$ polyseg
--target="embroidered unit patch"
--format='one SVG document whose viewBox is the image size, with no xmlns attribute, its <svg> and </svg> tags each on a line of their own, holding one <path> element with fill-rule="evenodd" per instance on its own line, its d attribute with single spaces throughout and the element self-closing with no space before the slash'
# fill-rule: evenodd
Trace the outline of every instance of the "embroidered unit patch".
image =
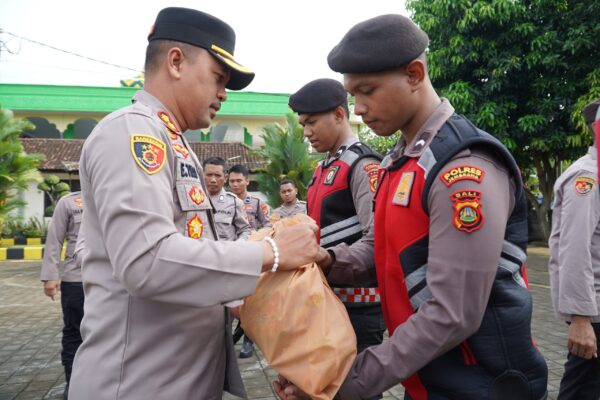
<svg viewBox="0 0 600 400">
<path fill-rule="evenodd" d="M 392 204 L 406 207 L 409 205 L 410 197 L 415 175 L 415 171 L 409 172 L 403 172 L 397 186 L 392 200 Z"/>
<path fill-rule="evenodd" d="M 484 222 L 484 217 L 482 211 L 481 196 L 481 192 L 473 190 L 464 190 L 453 193 L 450 197 L 454 204 L 453 205 L 454 212 L 453 221 L 454 226 L 459 230 L 469 233 L 473 232 L 481 228 Z"/>
<path fill-rule="evenodd" d="M 372 163 L 365 164 L 363 168 L 365 172 L 366 172 L 369 179 L 370 190 L 374 193 L 376 191 L 377 185 L 377 180 L 379 165 L 379 164 L 374 162 Z"/>
<path fill-rule="evenodd" d="M 147 135 L 135 134 L 131 136 L 131 149 L 135 162 L 148 174 L 155 174 L 161 170 L 165 163 L 166 146 L 165 143 L 155 137 Z"/>
<path fill-rule="evenodd" d="M 470 180 L 479 183 L 483 180 L 485 173 L 482 169 L 472 166 L 466 165 L 451 168 L 446 171 L 440 175 L 440 179 L 444 182 L 444 184 L 448 187 L 455 183 L 459 181 L 466 180 Z"/>
<path fill-rule="evenodd" d="M 582 176 L 580 176 L 576 178 L 575 183 L 575 190 L 578 195 L 586 195 L 590 193 L 596 183 L 595 179 L 588 177 Z"/>
<path fill-rule="evenodd" d="M 194 215 L 194 217 L 189 220 L 187 224 L 187 227 L 188 237 L 195 239 L 199 239 L 202 235 L 203 231 L 203 224 L 201 220 L 198 215 Z"/>
<path fill-rule="evenodd" d="M 330 166 L 328 170 L 324 181 L 323 182 L 324 185 L 332 185 L 334 182 L 335 176 L 336 176 L 338 172 L 340 167 L 338 166 Z"/>
<path fill-rule="evenodd" d="M 203 191 L 199 186 L 193 185 L 188 192 L 188 194 L 190 198 L 196 205 L 200 205 L 204 202 L 205 196 Z"/>
</svg>

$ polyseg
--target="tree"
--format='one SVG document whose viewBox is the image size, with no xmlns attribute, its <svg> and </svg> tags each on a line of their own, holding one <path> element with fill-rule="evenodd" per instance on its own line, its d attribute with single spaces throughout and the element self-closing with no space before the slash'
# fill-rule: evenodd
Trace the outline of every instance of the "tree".
<svg viewBox="0 0 600 400">
<path fill-rule="evenodd" d="M 540 186 L 526 188 L 527 196 L 540 224 L 545 238 L 549 235 L 549 213 L 554 182 L 560 173 L 563 162 L 575 159 L 583 153 L 592 140 L 579 113 L 587 101 L 600 95 L 600 47 L 598 41 L 600 26 L 597 21 L 600 10 L 600 2 L 593 0 L 407 0 L 407 8 L 413 12 L 414 19 L 430 36 L 429 73 L 434 85 L 442 95 L 448 98 L 459 113 L 464 114 L 481 128 L 497 136 L 514 154 L 526 177 L 536 175 Z M 542 203 L 538 205 L 536 189 L 543 195 Z"/>
<path fill-rule="evenodd" d="M 384 156 L 393 148 L 397 141 L 399 137 L 399 132 L 389 136 L 379 136 L 372 131 L 366 124 L 359 125 L 358 134 L 360 141 L 368 145 L 369 147 L 383 156 Z"/>
<path fill-rule="evenodd" d="M 14 119 L 12 111 L 0 108 L 0 233 L 9 213 L 9 212 L 23 206 L 24 202 L 20 200 L 18 196 L 19 190 L 25 190 L 30 182 L 40 181 L 41 177 L 37 168 L 42 159 L 42 155 L 26 155 L 19 140 L 19 135 L 25 130 L 33 128 L 30 123 L 24 120 Z"/>
<path fill-rule="evenodd" d="M 37 188 L 41 190 L 47 194 L 50 200 L 50 204 L 44 211 L 45 216 L 52 216 L 57 203 L 60 198 L 70 193 L 70 188 L 69 184 L 65 182 L 61 182 L 58 176 L 54 175 L 47 175 L 42 182 L 38 184 Z"/>
<path fill-rule="evenodd" d="M 267 161 L 266 167 L 258 170 L 257 180 L 260 190 L 267 194 L 269 205 L 274 206 L 280 205 L 279 188 L 280 180 L 289 179 L 293 181 L 297 187 L 300 198 L 305 199 L 307 192 L 307 186 L 315 169 L 319 155 L 315 155 L 309 152 L 309 144 L 304 140 L 302 127 L 294 114 L 286 114 L 287 125 L 272 124 L 265 127 L 261 136 L 265 142 L 264 146 L 257 150 L 257 154 Z"/>
</svg>

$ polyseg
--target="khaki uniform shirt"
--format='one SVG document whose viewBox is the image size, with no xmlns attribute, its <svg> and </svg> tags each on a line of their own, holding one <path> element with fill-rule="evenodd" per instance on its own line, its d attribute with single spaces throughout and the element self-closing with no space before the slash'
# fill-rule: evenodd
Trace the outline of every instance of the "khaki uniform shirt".
<svg viewBox="0 0 600 400">
<path fill-rule="evenodd" d="M 600 195 L 598 186 L 597 155 L 595 147 L 590 147 L 587 154 L 571 165 L 557 180 L 554 187 L 554 202 L 552 230 L 549 242 L 551 252 L 549 267 L 552 299 L 554 310 L 558 318 L 565 321 L 570 321 L 572 315 L 590 316 L 593 323 L 600 323 Z"/>
<path fill-rule="evenodd" d="M 243 201 L 243 207 L 247 217 L 248 222 L 253 230 L 257 230 L 262 228 L 271 226 L 269 219 L 269 208 L 267 204 L 259 198 L 248 194 Z"/>
<path fill-rule="evenodd" d="M 221 400 L 223 388 L 241 397 L 245 396 L 231 337 L 230 322 L 223 303 L 250 295 L 254 290 L 262 265 L 262 245 L 256 241 L 218 242 L 211 206 L 205 191 L 202 166 L 184 137 L 176 131 L 176 123 L 168 115 L 168 110 L 153 96 L 141 89 L 134 97 L 135 103 L 104 118 L 85 142 L 80 161 L 80 174 L 86 212 L 84 225 L 85 247 L 83 252 L 82 275 L 85 294 L 85 314 L 81 326 L 83 342 L 76 354 L 70 386 L 70 398 L 87 400 L 104 399 L 196 399 Z"/>
<path fill-rule="evenodd" d="M 210 196 L 212 204 L 215 210 L 215 220 L 219 239 L 231 241 L 247 239 L 251 231 L 246 215 L 243 209 L 243 202 L 234 194 L 221 189 L 221 192 L 214 196 Z"/>
<path fill-rule="evenodd" d="M 485 178 L 478 183 L 467 180 L 458 181 L 447 187 L 438 175 L 434 181 L 428 197 L 428 206 L 430 211 L 429 232 L 429 249 L 426 278 L 431 295 L 405 323 L 397 327 L 391 338 L 379 345 L 370 347 L 357 356 L 356 360 L 338 394 L 340 399 L 347 400 L 366 398 L 382 392 L 406 379 L 438 356 L 455 347 L 478 329 L 486 307 L 499 263 L 507 221 L 514 207 L 514 182 L 502 161 L 488 152 L 467 149 L 459 153 L 441 169 L 440 175 L 454 167 L 469 165 L 485 171 Z M 351 246 L 338 246 L 335 252 L 336 262 L 329 274 L 339 274 L 340 279 L 358 279 L 365 274 L 374 274 L 373 262 L 373 229 L 365 237 Z M 441 127 L 455 110 L 445 99 L 430 116 L 414 137 L 412 143 L 405 143 L 402 137 L 391 153 L 391 158 L 396 161 L 403 155 L 418 157 L 426 150 Z M 450 195 L 454 192 L 474 187 L 482 193 L 481 201 L 485 222 L 480 229 L 470 234 L 457 229 L 452 222 L 454 212 Z"/>
<path fill-rule="evenodd" d="M 81 282 L 81 269 L 74 256 L 77 239 L 80 228 L 84 208 L 82 199 L 81 192 L 74 192 L 63 197 L 57 202 L 53 216 L 49 227 L 44 250 L 44 255 L 41 270 L 41 281 L 60 280 L 66 282 Z M 63 243 L 66 238 L 67 246 L 64 261 L 61 262 L 61 255 L 63 247 Z"/>
<path fill-rule="evenodd" d="M 274 210 L 272 214 L 278 214 L 282 218 L 290 217 L 299 214 L 307 214 L 306 202 L 296 199 L 293 205 L 289 206 L 283 204 L 279 207 Z"/>
</svg>

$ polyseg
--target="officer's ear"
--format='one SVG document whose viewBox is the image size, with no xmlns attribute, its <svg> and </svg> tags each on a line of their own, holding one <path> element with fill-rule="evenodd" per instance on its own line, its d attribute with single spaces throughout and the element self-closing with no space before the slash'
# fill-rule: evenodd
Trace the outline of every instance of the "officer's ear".
<svg viewBox="0 0 600 400">
<path fill-rule="evenodd" d="M 408 81 L 411 87 L 413 92 L 414 92 L 420 89 L 425 79 L 426 75 L 426 67 L 424 61 L 420 59 L 415 59 L 408 64 L 404 67 L 406 75 L 408 76 Z"/>
<path fill-rule="evenodd" d="M 174 79 L 180 79 L 181 75 L 182 65 L 185 58 L 185 55 L 182 50 L 178 47 L 173 47 L 168 50 L 167 55 L 167 68 L 170 76 Z"/>
<path fill-rule="evenodd" d="M 346 119 L 345 112 L 342 106 L 337 106 L 334 110 L 335 121 L 338 123 L 342 122 Z"/>
</svg>

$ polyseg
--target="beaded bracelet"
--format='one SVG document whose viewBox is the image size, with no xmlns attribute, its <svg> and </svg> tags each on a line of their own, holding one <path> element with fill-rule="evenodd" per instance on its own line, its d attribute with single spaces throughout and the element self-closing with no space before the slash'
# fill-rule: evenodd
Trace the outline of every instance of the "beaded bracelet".
<svg viewBox="0 0 600 400">
<path fill-rule="evenodd" d="M 271 237 L 268 236 L 263 239 L 272 247 L 272 248 L 274 256 L 274 261 L 273 265 L 271 269 L 271 272 L 275 272 L 277 269 L 279 265 L 279 253 L 278 248 L 275 242 Z"/>
</svg>

